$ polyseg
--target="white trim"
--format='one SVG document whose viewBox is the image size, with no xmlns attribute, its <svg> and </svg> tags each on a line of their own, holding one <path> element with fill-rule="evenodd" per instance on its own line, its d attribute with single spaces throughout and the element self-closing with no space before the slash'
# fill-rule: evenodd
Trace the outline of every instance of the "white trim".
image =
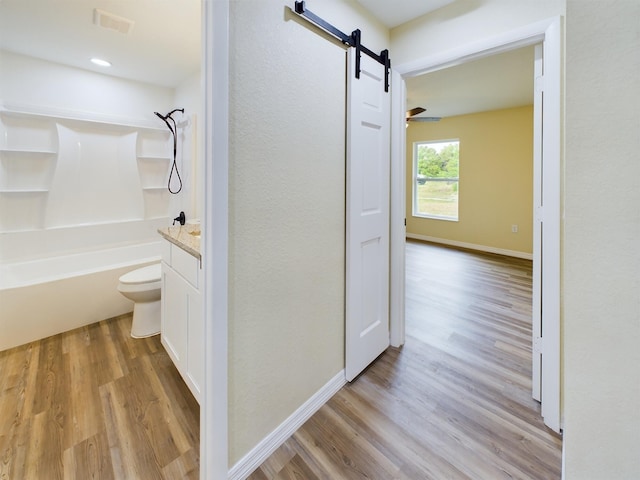
<svg viewBox="0 0 640 480">
<path fill-rule="evenodd" d="M 417 234 L 407 233 L 406 237 L 412 239 L 428 242 L 435 243 L 484 252 L 502 255 L 529 260 L 533 260 L 533 253 L 516 251 L 481 245 L 440 238 L 421 235 Z"/>
<path fill-rule="evenodd" d="M 390 346 L 399 347 L 405 344 L 405 282 L 405 253 L 406 213 L 405 204 L 406 162 L 405 121 L 398 122 L 393 112 L 405 110 L 406 102 L 406 88 L 405 83 L 398 72 L 393 69 L 391 81 L 392 85 L 391 112 L 392 116 L 391 127 L 390 218 L 390 281 L 389 290 L 390 294 L 389 309 Z"/>
<path fill-rule="evenodd" d="M 281 424 L 267 436 L 255 447 L 234 465 L 229 472 L 228 476 L 229 480 L 244 480 L 270 456 L 317 411 L 346 384 L 345 371 L 342 370 L 330 380 Z"/>
<path fill-rule="evenodd" d="M 403 79 L 430 73 L 496 54 L 539 43 L 544 40 L 547 28 L 559 19 L 559 17 L 544 20 L 504 33 L 446 51 L 409 62 L 395 67 L 397 71 L 401 74 Z M 403 122 L 405 117 L 403 113 Z"/>
<path fill-rule="evenodd" d="M 204 151 L 205 199 L 202 243 L 203 247 L 204 284 L 203 288 L 205 360 L 200 423 L 200 478 L 206 480 L 227 478 L 228 470 L 228 378 L 228 193 L 229 133 L 229 0 L 203 0 L 203 57 L 202 61 L 204 78 Z"/>
<path fill-rule="evenodd" d="M 562 45 L 561 17 L 553 17 L 511 31 L 394 67 L 393 88 L 402 90 L 406 88 L 404 79 L 440 70 L 499 53 L 544 42 L 545 48 L 544 57 L 549 60 L 550 69 L 545 70 L 544 138 L 545 142 L 543 155 L 545 163 L 550 162 L 545 175 L 545 190 L 549 194 L 546 200 L 549 228 L 545 228 L 545 239 L 550 240 L 545 246 L 544 270 L 548 262 L 557 262 L 551 268 L 549 279 L 543 292 L 543 297 L 547 306 L 544 311 L 546 338 L 542 341 L 550 374 L 545 378 L 543 373 L 543 406 L 546 398 L 547 407 L 543 407 L 543 415 L 546 424 L 556 431 L 560 429 L 560 264 L 560 236 L 561 222 L 560 218 L 561 130 L 561 85 L 562 65 L 561 61 Z M 404 128 L 398 130 L 398 135 L 392 136 L 392 185 L 396 185 L 400 172 L 397 165 L 406 161 L 401 144 L 406 143 L 406 132 Z M 405 125 L 405 106 L 395 102 L 392 106 L 392 124 Z M 403 289 L 396 282 L 404 282 L 404 277 L 391 276 L 390 303 L 396 306 L 399 301 L 395 296 Z M 391 199 L 392 205 L 406 202 L 406 184 L 399 189 L 393 190 Z M 394 322 L 404 322 L 404 316 L 391 315 L 390 331 L 400 331 L 405 325 L 395 325 Z M 391 258 L 398 258 L 402 243 L 391 242 Z M 392 217 L 391 238 L 396 238 L 404 227 L 394 223 Z M 547 186 L 547 177 L 551 182 Z"/>
<path fill-rule="evenodd" d="M 533 114 L 534 118 L 533 149 L 533 255 L 538 261 L 533 262 L 532 277 L 532 368 L 532 398 L 541 403 L 542 379 L 542 350 L 538 339 L 542 337 L 542 312 L 541 308 L 542 302 L 542 266 L 540 260 L 542 256 L 542 223 L 541 212 L 543 191 L 542 186 L 543 106 L 543 92 L 541 87 L 543 70 L 543 57 L 542 44 L 536 44 L 535 48 L 534 63 L 534 100 Z"/>
</svg>

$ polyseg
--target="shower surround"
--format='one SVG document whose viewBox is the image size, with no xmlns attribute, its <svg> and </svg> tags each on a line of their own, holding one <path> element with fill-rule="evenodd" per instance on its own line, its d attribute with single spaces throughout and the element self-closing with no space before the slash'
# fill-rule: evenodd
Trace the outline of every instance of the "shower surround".
<svg viewBox="0 0 640 480">
<path fill-rule="evenodd" d="M 131 311 L 132 305 L 116 291 L 118 277 L 127 271 L 160 260 L 158 228 L 169 224 L 170 197 L 167 185 L 173 150 L 169 132 L 157 123 L 109 118 L 102 115 L 8 106 L 4 104 L 0 108 L 0 306 L 0 350 Z M 190 121 L 179 133 L 187 142 L 183 148 L 189 149 Z"/>
</svg>

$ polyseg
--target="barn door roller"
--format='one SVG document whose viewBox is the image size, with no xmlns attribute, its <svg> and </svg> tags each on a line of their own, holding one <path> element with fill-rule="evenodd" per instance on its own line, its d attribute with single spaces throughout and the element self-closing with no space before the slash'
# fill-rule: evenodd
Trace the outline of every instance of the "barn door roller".
<svg viewBox="0 0 640 480">
<path fill-rule="evenodd" d="M 295 1 L 295 6 L 294 11 L 299 15 L 304 17 L 316 25 L 337 38 L 345 45 L 356 48 L 356 78 L 360 79 L 360 58 L 362 53 L 364 53 L 385 67 L 385 92 L 389 92 L 389 81 L 390 65 L 389 53 L 387 49 L 383 50 L 379 55 L 362 45 L 361 40 L 361 31 L 357 28 L 349 36 L 305 8 L 305 1 Z"/>
</svg>

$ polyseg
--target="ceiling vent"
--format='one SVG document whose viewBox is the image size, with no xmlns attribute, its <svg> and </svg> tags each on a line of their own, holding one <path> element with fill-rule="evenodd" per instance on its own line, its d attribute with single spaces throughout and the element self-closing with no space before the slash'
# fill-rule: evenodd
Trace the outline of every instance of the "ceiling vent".
<svg viewBox="0 0 640 480">
<path fill-rule="evenodd" d="M 93 23 L 100 27 L 113 30 L 126 35 L 132 30 L 135 22 L 131 20 L 100 9 L 95 8 L 93 14 Z"/>
</svg>

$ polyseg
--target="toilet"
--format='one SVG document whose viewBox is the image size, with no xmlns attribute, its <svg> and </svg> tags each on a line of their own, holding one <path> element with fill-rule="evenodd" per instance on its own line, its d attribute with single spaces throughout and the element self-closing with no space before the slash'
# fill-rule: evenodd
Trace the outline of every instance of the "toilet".
<svg viewBox="0 0 640 480">
<path fill-rule="evenodd" d="M 161 295 L 161 264 L 159 263 L 134 270 L 123 275 L 119 278 L 118 291 L 134 302 L 133 319 L 131 331 L 132 338 L 142 338 L 152 336 L 160 333 L 161 317 L 160 303 Z"/>
</svg>

